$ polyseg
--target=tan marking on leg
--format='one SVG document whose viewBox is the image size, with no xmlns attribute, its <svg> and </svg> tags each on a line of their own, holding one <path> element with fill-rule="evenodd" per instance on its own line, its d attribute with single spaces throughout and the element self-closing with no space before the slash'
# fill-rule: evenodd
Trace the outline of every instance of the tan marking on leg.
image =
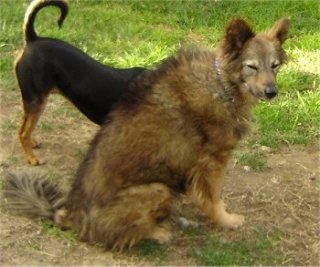
<svg viewBox="0 0 320 267">
<path fill-rule="evenodd" d="M 19 135 L 20 141 L 26 155 L 29 164 L 34 165 L 38 165 L 43 164 L 46 162 L 45 161 L 38 159 L 34 154 L 32 149 L 36 145 L 36 141 L 32 138 L 32 133 L 37 124 L 42 113 L 45 107 L 47 101 L 46 100 L 39 106 L 39 110 L 35 113 L 31 113 L 27 112 L 23 115 L 22 123 L 19 131 Z"/>
<path fill-rule="evenodd" d="M 209 155 L 204 156 L 198 160 L 198 164 L 194 167 L 189 175 L 191 182 L 189 186 L 188 191 L 192 199 L 213 222 L 214 223 L 221 226 L 231 228 L 236 228 L 242 225 L 244 221 L 244 217 L 241 215 L 227 213 L 224 206 L 221 196 L 223 182 L 223 178 L 227 162 L 231 155 L 231 154 L 227 153 L 218 159 Z"/>
</svg>

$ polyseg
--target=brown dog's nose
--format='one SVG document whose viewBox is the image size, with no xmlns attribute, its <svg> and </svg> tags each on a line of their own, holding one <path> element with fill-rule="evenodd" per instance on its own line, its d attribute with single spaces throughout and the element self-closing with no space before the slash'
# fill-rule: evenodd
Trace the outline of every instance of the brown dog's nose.
<svg viewBox="0 0 320 267">
<path fill-rule="evenodd" d="M 265 88 L 264 93 L 267 99 L 271 99 L 275 97 L 277 94 L 277 89 L 275 85 L 269 85 Z"/>
</svg>

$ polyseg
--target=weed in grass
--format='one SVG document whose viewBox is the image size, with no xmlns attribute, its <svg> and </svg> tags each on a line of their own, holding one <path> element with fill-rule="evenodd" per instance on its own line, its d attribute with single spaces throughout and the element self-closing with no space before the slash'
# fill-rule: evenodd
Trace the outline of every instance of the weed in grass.
<svg viewBox="0 0 320 267">
<path fill-rule="evenodd" d="M 17 87 L 17 83 L 12 74 L 11 71 L 13 67 L 13 63 L 14 57 L 11 55 L 8 56 L 4 55 L 3 58 L 0 59 L 0 70 L 1 90 L 3 90 L 5 92 L 10 92 L 14 91 Z M 1 47 L 0 49 L 1 51 Z"/>
<path fill-rule="evenodd" d="M 63 104 L 53 111 L 52 114 L 53 117 L 57 117 L 62 118 L 69 117 L 77 119 L 81 118 L 80 112 L 72 106 L 68 104 Z"/>
<path fill-rule="evenodd" d="M 183 231 L 184 235 L 185 235 L 190 239 L 197 238 L 202 238 L 208 236 L 208 234 L 207 230 L 201 227 L 197 227 L 191 228 L 193 227 L 186 227 L 188 228 L 184 228 Z"/>
<path fill-rule="evenodd" d="M 6 204 L 2 201 L 1 203 L 0 201 L 0 211 L 3 212 L 4 212 L 6 208 Z M 0 188 L 1 188 L 1 187 L 0 186 Z"/>
<path fill-rule="evenodd" d="M 19 161 L 18 157 L 12 154 L 8 156 L 7 159 L 10 163 L 14 164 L 18 162 Z"/>
<path fill-rule="evenodd" d="M 54 117 L 62 118 L 66 117 L 79 118 L 81 117 L 80 113 L 78 109 L 74 108 L 74 106 L 59 94 L 52 94 L 49 99 L 49 103 L 48 107 L 49 113 L 48 117 Z"/>
<path fill-rule="evenodd" d="M 84 159 L 85 156 L 87 152 L 85 149 L 77 148 L 74 154 L 73 153 L 73 157 L 77 158 L 78 160 L 79 158 L 79 161 Z"/>
<path fill-rule="evenodd" d="M 53 127 L 52 123 L 46 121 L 42 121 L 41 123 L 40 121 L 40 128 L 41 130 L 49 132 L 54 130 L 54 125 Z"/>
<path fill-rule="evenodd" d="M 40 225 L 41 225 L 44 232 L 49 233 L 49 234 L 54 236 L 60 238 L 73 242 L 77 240 L 77 236 L 76 233 L 70 230 L 68 230 L 64 231 L 52 222 L 44 219 L 42 220 L 40 220 Z"/>
<path fill-rule="evenodd" d="M 49 171 L 47 175 L 46 176 L 46 180 L 47 178 L 49 182 L 54 183 L 58 181 L 59 175 L 56 173 L 52 171 Z"/>
<path fill-rule="evenodd" d="M 4 120 L 1 125 L 1 129 L 4 133 L 8 133 L 13 131 L 17 129 L 17 123 L 18 123 L 16 119 L 8 118 Z"/>
<path fill-rule="evenodd" d="M 266 158 L 264 154 L 263 153 L 254 151 L 255 152 L 244 152 L 246 153 L 240 152 L 236 152 L 235 154 L 235 158 L 239 163 L 240 165 L 244 166 L 248 166 L 252 169 L 258 171 L 263 171 L 268 169 Z"/>
<path fill-rule="evenodd" d="M 4 187 L 6 183 L 5 184 L 6 178 L 5 177 L 1 175 L 0 178 L 0 190 L 4 189 Z"/>
<path fill-rule="evenodd" d="M 32 250 L 40 251 L 42 249 L 40 243 L 33 239 L 27 241 L 29 246 Z"/>
</svg>

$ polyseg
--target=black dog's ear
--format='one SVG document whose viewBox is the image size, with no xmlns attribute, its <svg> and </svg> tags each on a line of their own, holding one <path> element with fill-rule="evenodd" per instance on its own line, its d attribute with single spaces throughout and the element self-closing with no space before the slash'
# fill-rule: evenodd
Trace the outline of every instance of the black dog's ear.
<svg viewBox="0 0 320 267">
<path fill-rule="evenodd" d="M 272 39 L 278 40 L 281 43 L 279 44 L 283 44 L 288 37 L 288 33 L 290 26 L 290 19 L 289 17 L 285 17 L 281 19 L 274 24 L 273 27 L 266 32 L 268 36 Z"/>
<path fill-rule="evenodd" d="M 241 19 L 235 19 L 231 21 L 231 22 L 227 27 L 225 37 L 223 43 L 223 51 L 224 55 L 228 57 L 231 60 L 236 59 L 239 54 L 245 43 L 251 38 L 255 36 L 255 34 L 252 30 L 248 23 L 245 20 Z"/>
</svg>

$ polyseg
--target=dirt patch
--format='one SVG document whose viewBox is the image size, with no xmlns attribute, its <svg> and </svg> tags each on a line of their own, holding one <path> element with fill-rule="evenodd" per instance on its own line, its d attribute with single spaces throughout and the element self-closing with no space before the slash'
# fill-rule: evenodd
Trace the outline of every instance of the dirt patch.
<svg viewBox="0 0 320 267">
<path fill-rule="evenodd" d="M 268 233 L 279 232 L 279 240 L 278 247 L 287 256 L 282 265 L 318 265 L 320 247 L 319 234 L 319 184 L 320 178 L 319 163 L 319 145 L 307 147 L 286 147 L 275 153 L 271 151 L 264 151 L 269 168 L 263 172 L 259 172 L 246 168 L 234 162 L 230 166 L 226 176 L 226 184 L 224 192 L 224 198 L 230 211 L 246 215 L 246 223 L 240 231 L 230 231 L 212 228 L 212 231 L 219 232 L 229 238 L 241 234 L 244 238 L 257 229 L 262 229 Z M 0 119 L 1 126 L 0 155 L 0 168 L 1 180 L 10 171 L 20 170 L 45 173 L 67 188 L 70 183 L 78 165 L 86 151 L 92 138 L 98 127 L 92 124 L 60 97 L 56 96 L 52 97 L 42 118 L 42 122 L 37 130 L 42 140 L 42 146 L 36 153 L 48 160 L 46 165 L 35 167 L 28 166 L 23 155 L 16 133 L 20 122 L 21 108 L 17 100 L 20 96 L 15 91 L 14 96 L 1 102 Z M 138 265 L 154 264 L 154 260 L 147 259 L 127 253 L 121 254 L 105 251 L 101 248 L 61 237 L 46 232 L 39 222 L 11 215 L 2 207 L 0 213 L 0 247 L 1 251 L 0 260 L 0 265 Z M 174 240 L 169 246 L 168 255 L 161 265 L 194 265 L 195 261 L 189 253 L 186 237 L 178 230 L 175 234 Z M 198 214 L 197 219 L 207 228 L 206 221 Z M 189 218 L 192 213 L 186 210 L 185 215 Z M 3 207 L 3 199 L 1 195 L 1 204 Z"/>
<path fill-rule="evenodd" d="M 247 219 L 247 223 L 243 230 L 250 232 L 250 228 L 260 225 L 268 232 L 281 231 L 281 239 L 280 246 L 287 258 L 286 264 L 309 265 L 319 265 L 319 254 L 320 248 L 319 233 L 319 162 L 319 150 L 314 148 L 310 149 L 299 147 L 293 147 L 291 148 L 283 148 L 281 152 L 275 154 L 271 153 L 267 154 L 267 158 L 269 170 L 263 172 L 245 171 L 243 167 L 237 166 L 229 172 L 226 188 L 226 196 L 233 210 L 240 209 L 241 213 L 246 214 Z"/>
</svg>

